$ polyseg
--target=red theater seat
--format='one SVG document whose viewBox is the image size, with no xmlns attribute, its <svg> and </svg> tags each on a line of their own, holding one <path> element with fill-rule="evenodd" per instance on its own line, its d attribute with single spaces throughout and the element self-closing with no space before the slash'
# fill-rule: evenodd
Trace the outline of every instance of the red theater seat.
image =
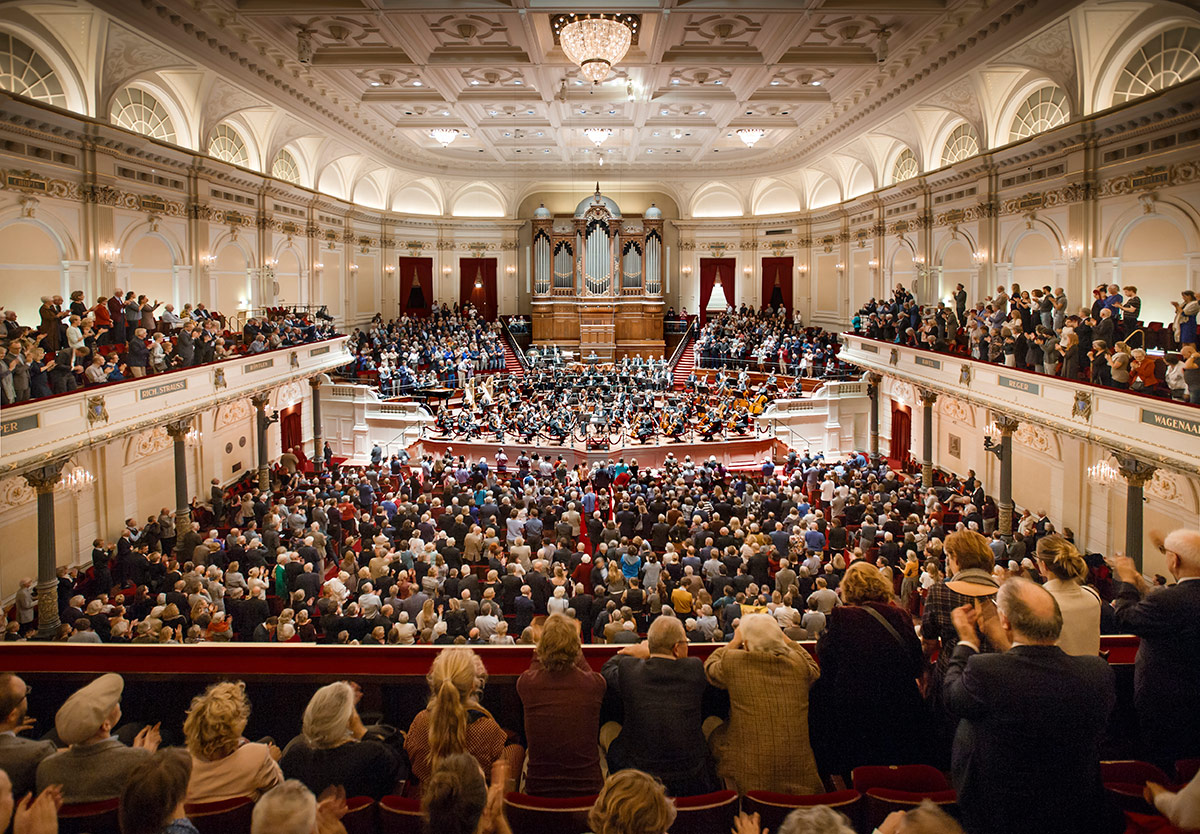
<svg viewBox="0 0 1200 834">
<path fill-rule="evenodd" d="M 595 802 L 596 795 L 581 797 L 557 798 L 539 797 L 511 791 L 505 798 L 505 814 L 513 831 L 525 834 L 584 834 L 590 830 L 587 819 L 588 814 Z"/>
<path fill-rule="evenodd" d="M 249 797 L 238 797 L 222 801 L 203 803 L 190 803 L 185 806 L 186 815 L 201 834 L 250 834 L 254 800 Z"/>
<path fill-rule="evenodd" d="M 856 825 L 861 812 L 863 796 L 858 791 L 849 789 L 830 793 L 807 795 L 793 795 L 762 791 L 749 791 L 743 796 L 742 811 L 748 814 L 759 813 L 761 826 L 774 832 L 792 810 L 821 805 L 827 806 L 847 816 Z"/>
<path fill-rule="evenodd" d="M 59 834 L 120 834 L 118 815 L 119 800 L 113 799 L 100 802 L 90 803 L 64 804 L 58 811 L 59 827 Z"/>
<path fill-rule="evenodd" d="M 389 796 L 381 799 L 378 805 L 380 834 L 423 834 L 423 820 L 418 799 L 399 796 Z"/>
<path fill-rule="evenodd" d="M 706 834 L 729 831 L 737 814 L 738 796 L 735 791 L 726 790 L 696 796 L 673 799 L 677 812 L 676 819 L 669 830 L 669 834 Z"/>
</svg>

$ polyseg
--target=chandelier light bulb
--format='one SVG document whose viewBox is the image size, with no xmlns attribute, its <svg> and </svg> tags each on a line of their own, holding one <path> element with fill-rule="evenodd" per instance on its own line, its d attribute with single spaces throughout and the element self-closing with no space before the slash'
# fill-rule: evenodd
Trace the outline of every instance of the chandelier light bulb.
<svg viewBox="0 0 1200 834">
<path fill-rule="evenodd" d="M 444 148 L 453 142 L 459 136 L 459 130 L 452 128 L 435 128 L 430 131 L 430 136 Z"/>
<path fill-rule="evenodd" d="M 765 134 L 765 130 L 758 128 L 742 128 L 737 131 L 738 137 L 744 142 L 747 147 L 752 148 Z"/>
<path fill-rule="evenodd" d="M 596 147 L 600 147 L 613 133 L 612 129 L 608 128 L 600 128 L 594 127 L 583 130 L 584 134 Z"/>
<path fill-rule="evenodd" d="M 598 84 L 607 78 L 615 64 L 625 56 L 631 44 L 637 22 L 618 15 L 598 15 L 569 19 L 559 31 L 559 41 L 565 55 L 580 68 L 580 73 L 594 84 Z"/>
</svg>

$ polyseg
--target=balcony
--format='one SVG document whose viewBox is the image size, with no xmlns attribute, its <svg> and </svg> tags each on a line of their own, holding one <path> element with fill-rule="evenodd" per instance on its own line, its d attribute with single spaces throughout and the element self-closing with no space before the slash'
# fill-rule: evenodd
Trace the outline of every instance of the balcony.
<svg viewBox="0 0 1200 834">
<path fill-rule="evenodd" d="M 1089 384 L 973 360 L 967 357 L 902 346 L 845 332 L 839 358 L 871 371 L 904 380 L 911 384 L 1051 428 L 1056 431 L 1133 455 L 1149 462 L 1193 475 L 1200 474 L 1200 407 L 1132 392 Z"/>
<path fill-rule="evenodd" d="M 327 340 L 288 347 L 161 374 L 94 387 L 5 407 L 0 415 L 0 476 L 13 474 L 52 459 L 68 456 L 83 448 L 210 409 L 222 403 L 251 396 L 291 381 L 307 378 L 343 365 L 350 359 L 344 335 Z"/>
</svg>

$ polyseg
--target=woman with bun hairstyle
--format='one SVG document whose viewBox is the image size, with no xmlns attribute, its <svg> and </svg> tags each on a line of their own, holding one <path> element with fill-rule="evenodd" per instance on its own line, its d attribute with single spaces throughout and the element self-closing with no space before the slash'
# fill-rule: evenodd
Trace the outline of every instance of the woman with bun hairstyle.
<svg viewBox="0 0 1200 834">
<path fill-rule="evenodd" d="M 1038 568 L 1045 581 L 1044 586 L 1057 601 L 1063 617 L 1063 627 L 1057 644 L 1066 654 L 1084 656 L 1098 656 L 1100 649 L 1100 630 L 1101 602 L 1098 593 L 1085 583 L 1089 567 L 1074 545 L 1058 534 L 1039 539 L 1036 550 Z"/>
</svg>

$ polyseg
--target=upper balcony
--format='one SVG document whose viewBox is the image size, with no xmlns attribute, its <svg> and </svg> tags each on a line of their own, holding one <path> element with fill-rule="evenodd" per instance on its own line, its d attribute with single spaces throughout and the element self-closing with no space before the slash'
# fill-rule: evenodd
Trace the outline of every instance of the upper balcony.
<svg viewBox="0 0 1200 834">
<path fill-rule="evenodd" d="M 1134 392 L 1095 385 L 974 360 L 969 357 L 898 345 L 852 333 L 844 333 L 839 357 L 871 371 L 903 379 L 915 386 L 942 393 L 1111 448 L 1181 472 L 1200 475 L 1200 407 Z"/>
<path fill-rule="evenodd" d="M 344 335 L 320 341 L 296 345 L 140 378 L 126 380 L 8 406 L 0 414 L 0 476 L 14 474 L 53 459 L 68 456 L 88 446 L 194 414 L 232 400 L 241 399 L 294 380 L 307 378 L 342 366 L 350 360 Z"/>
</svg>

